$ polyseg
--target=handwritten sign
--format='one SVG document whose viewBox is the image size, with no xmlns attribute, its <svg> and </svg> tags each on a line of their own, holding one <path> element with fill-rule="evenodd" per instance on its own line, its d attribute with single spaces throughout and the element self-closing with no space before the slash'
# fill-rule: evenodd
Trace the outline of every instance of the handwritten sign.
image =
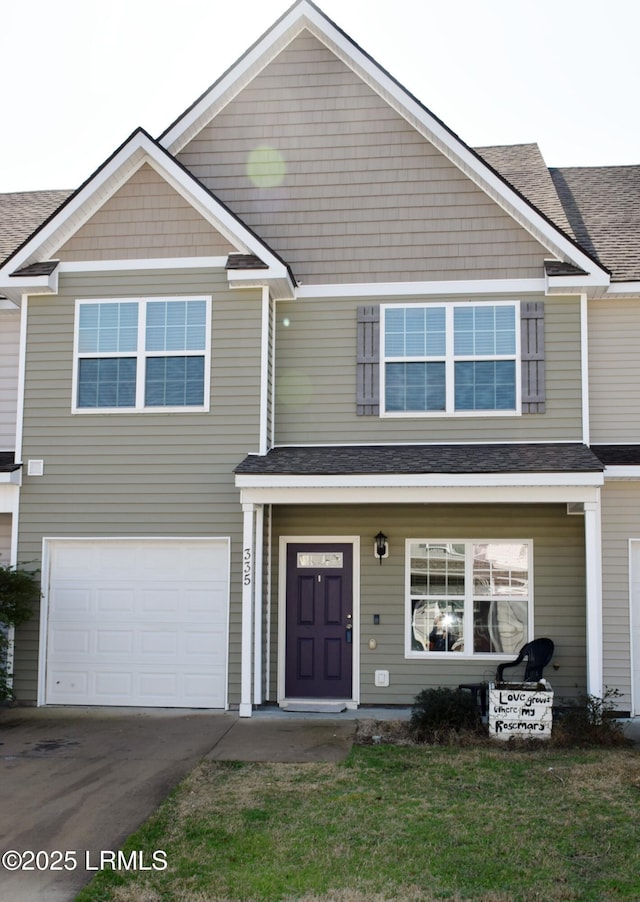
<svg viewBox="0 0 640 902">
<path fill-rule="evenodd" d="M 553 691 L 540 690 L 538 685 L 516 684 L 512 687 L 501 685 L 497 687 L 492 683 L 489 688 L 489 734 L 498 739 L 504 740 L 516 735 L 545 739 L 550 737 L 552 728 Z"/>
</svg>

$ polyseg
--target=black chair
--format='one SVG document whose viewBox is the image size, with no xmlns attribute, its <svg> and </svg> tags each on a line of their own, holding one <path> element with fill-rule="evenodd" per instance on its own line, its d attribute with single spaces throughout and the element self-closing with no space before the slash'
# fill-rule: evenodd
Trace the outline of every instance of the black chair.
<svg viewBox="0 0 640 902">
<path fill-rule="evenodd" d="M 552 640 L 547 638 L 538 638 L 524 645 L 516 660 L 498 665 L 496 675 L 496 683 L 503 682 L 503 669 L 517 666 L 527 657 L 527 662 L 523 678 L 524 682 L 536 682 L 542 678 L 544 668 L 550 663 L 554 652 L 554 644 Z"/>
<path fill-rule="evenodd" d="M 487 683 L 466 683 L 464 684 L 459 684 L 458 689 L 470 691 L 476 704 L 480 703 L 481 715 L 484 717 L 487 713 Z"/>
</svg>

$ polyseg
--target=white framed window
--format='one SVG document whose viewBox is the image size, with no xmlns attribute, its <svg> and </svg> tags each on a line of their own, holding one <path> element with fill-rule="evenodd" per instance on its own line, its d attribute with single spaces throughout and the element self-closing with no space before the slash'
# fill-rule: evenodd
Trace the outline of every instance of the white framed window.
<svg viewBox="0 0 640 902">
<path fill-rule="evenodd" d="M 406 656 L 418 658 L 430 657 L 515 655 L 532 636 L 533 618 L 532 576 L 533 572 L 533 544 L 531 540 L 453 540 L 409 539 L 406 543 Z"/>
<path fill-rule="evenodd" d="M 381 353 L 381 383 L 382 415 L 387 416 L 463 415 L 515 415 L 521 411 L 521 381 L 519 377 L 520 343 L 519 301 L 501 301 L 476 303 L 464 302 L 382 306 Z"/>
<path fill-rule="evenodd" d="M 100 412 L 209 410 L 210 341 L 211 331 L 211 297 L 183 297 L 76 300 L 74 351 L 73 412 Z"/>
</svg>

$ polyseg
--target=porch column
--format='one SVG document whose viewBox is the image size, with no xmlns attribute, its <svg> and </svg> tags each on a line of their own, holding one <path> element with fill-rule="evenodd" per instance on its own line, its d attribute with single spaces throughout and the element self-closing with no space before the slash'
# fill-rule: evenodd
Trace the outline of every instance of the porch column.
<svg viewBox="0 0 640 902">
<path fill-rule="evenodd" d="M 587 642 L 587 693 L 601 699 L 604 691 L 603 680 L 603 630 L 602 607 L 602 560 L 601 537 L 601 516 L 600 499 L 598 494 L 598 501 L 584 503 L 586 574 L 586 620 Z"/>
<path fill-rule="evenodd" d="M 254 628 L 254 694 L 253 701 L 255 705 L 261 705 L 263 700 L 263 588 L 263 576 L 264 516 L 264 505 L 256 505 L 255 551 Z"/>
<path fill-rule="evenodd" d="M 254 540 L 254 526 L 256 505 L 252 504 L 243 504 L 242 592 L 242 630 L 241 653 L 241 697 L 239 709 L 239 717 L 252 717 L 252 673 L 254 566 L 255 545 Z"/>
</svg>

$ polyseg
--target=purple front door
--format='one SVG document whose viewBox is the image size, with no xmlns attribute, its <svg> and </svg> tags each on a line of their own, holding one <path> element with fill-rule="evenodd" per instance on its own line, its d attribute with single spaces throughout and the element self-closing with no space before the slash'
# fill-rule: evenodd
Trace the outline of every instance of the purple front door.
<svg viewBox="0 0 640 902">
<path fill-rule="evenodd" d="M 286 642 L 285 693 L 288 698 L 329 698 L 352 699 L 352 675 L 353 625 L 352 610 L 353 594 L 352 583 L 353 563 L 352 546 L 344 544 L 306 544 L 287 545 Z"/>
</svg>

